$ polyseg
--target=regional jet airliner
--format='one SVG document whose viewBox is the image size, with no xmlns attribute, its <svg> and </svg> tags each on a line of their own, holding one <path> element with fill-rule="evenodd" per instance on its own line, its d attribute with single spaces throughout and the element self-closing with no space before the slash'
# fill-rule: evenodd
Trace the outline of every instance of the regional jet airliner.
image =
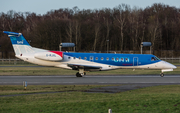
<svg viewBox="0 0 180 113">
<path fill-rule="evenodd" d="M 75 70 L 79 71 L 76 74 L 77 77 L 81 77 L 84 76 L 86 71 L 93 71 L 97 70 L 99 71 L 117 69 L 124 69 L 122 68 L 131 69 L 157 69 L 161 70 L 161 72 L 160 76 L 162 77 L 164 76 L 163 72 L 170 71 L 172 71 L 177 67 L 165 61 L 160 60 L 160 59 L 153 55 L 149 54 L 126 54 L 106 53 L 80 53 L 72 52 L 54 51 L 50 51 L 48 50 L 31 47 L 22 34 L 23 33 L 20 33 L 5 31 L 3 32 L 9 36 L 12 43 L 13 48 L 15 52 L 15 56 L 18 58 L 31 63 L 40 65 L 45 66 L 51 66 L 63 68 L 68 69 Z"/>
</svg>

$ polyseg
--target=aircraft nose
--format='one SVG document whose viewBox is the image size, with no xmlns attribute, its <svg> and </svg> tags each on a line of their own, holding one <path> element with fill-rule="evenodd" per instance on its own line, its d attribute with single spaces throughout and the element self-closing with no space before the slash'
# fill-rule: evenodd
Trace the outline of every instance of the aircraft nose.
<svg viewBox="0 0 180 113">
<path fill-rule="evenodd" d="M 174 64 L 173 67 L 173 69 L 176 69 L 177 68 Z"/>
<path fill-rule="evenodd" d="M 175 69 L 178 68 L 174 65 L 165 61 L 161 61 L 164 67 L 170 69 Z"/>
</svg>

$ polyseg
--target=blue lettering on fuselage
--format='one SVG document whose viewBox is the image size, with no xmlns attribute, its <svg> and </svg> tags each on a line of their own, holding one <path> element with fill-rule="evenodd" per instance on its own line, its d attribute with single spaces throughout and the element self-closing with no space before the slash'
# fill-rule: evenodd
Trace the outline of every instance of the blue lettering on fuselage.
<svg viewBox="0 0 180 113">
<path fill-rule="evenodd" d="M 154 61 L 151 61 L 151 58 L 156 56 L 148 54 L 121 54 L 105 53 L 68 53 L 64 52 L 64 56 L 65 55 L 77 58 L 80 60 L 82 59 L 83 60 L 91 61 L 91 62 L 93 61 L 87 58 L 90 58 L 92 55 L 94 58 L 93 62 L 104 64 L 118 66 L 133 66 L 133 65 L 135 61 L 138 65 L 138 66 L 150 64 L 155 63 L 160 61 L 159 59 Z M 137 60 L 133 59 L 136 58 L 137 58 Z"/>
<path fill-rule="evenodd" d="M 114 62 L 130 62 L 129 58 L 127 57 L 114 57 Z"/>
</svg>

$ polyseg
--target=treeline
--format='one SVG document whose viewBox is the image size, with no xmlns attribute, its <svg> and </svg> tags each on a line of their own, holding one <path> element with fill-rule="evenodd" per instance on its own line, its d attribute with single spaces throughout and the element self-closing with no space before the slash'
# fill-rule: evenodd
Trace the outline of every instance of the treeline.
<svg viewBox="0 0 180 113">
<path fill-rule="evenodd" d="M 92 10 L 89 9 L 85 10 L 81 10 L 76 7 L 69 9 L 64 9 L 54 10 L 50 11 L 43 15 L 38 15 L 34 13 L 30 13 L 28 12 L 24 13 L 18 12 L 11 10 L 6 14 L 4 13 L 0 13 L 0 39 L 1 51 L 7 52 L 12 50 L 11 44 L 9 38 L 1 32 L 6 31 L 21 32 L 29 41 L 31 45 L 36 47 L 41 48 L 52 50 L 59 50 L 59 44 L 62 42 L 72 42 L 76 44 L 76 51 L 107 51 L 107 45 L 109 46 L 109 50 L 117 51 L 128 50 L 140 50 L 140 43 L 144 41 L 152 43 L 152 50 L 180 50 L 180 9 L 172 6 L 161 4 L 154 4 L 150 7 L 146 7 L 145 9 L 138 8 L 136 7 L 132 8 L 128 5 L 122 4 L 112 9 L 107 8 L 96 10 L 98 9 Z"/>
</svg>

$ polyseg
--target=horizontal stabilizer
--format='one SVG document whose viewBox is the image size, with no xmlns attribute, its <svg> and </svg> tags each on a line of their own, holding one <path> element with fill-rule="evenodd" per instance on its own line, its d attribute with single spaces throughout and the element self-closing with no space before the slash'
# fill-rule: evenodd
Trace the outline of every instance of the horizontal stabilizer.
<svg viewBox="0 0 180 113">
<path fill-rule="evenodd" d="M 8 35 L 12 35 L 19 36 L 23 34 L 21 33 L 11 32 L 7 31 L 4 31 L 2 32 Z"/>
</svg>

